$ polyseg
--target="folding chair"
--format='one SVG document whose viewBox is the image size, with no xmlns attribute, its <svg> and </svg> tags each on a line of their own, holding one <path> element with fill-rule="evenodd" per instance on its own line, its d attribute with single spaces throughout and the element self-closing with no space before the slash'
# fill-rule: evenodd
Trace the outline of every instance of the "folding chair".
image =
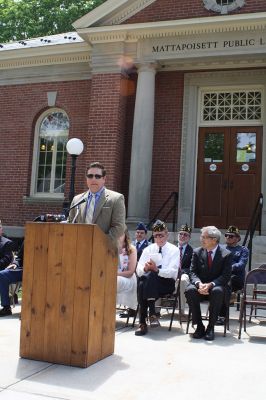
<svg viewBox="0 0 266 400">
<path fill-rule="evenodd" d="M 251 321 L 252 314 L 254 307 L 255 309 L 259 308 L 266 309 L 266 290 L 258 289 L 257 285 L 266 285 L 266 268 L 265 263 L 258 268 L 251 270 L 247 275 L 245 280 L 244 291 L 241 300 L 240 314 L 239 321 L 239 333 L 238 338 L 241 339 L 241 333 L 243 320 L 244 318 L 244 330 L 246 333 L 246 318 L 247 312 L 246 307 L 251 305 L 251 309 L 249 321 Z M 250 285 L 252 285 L 252 295 L 248 295 L 246 290 L 249 290 Z"/>
<path fill-rule="evenodd" d="M 225 316 L 223 325 L 224 329 L 223 335 L 225 338 L 226 334 L 226 330 L 229 330 L 229 318 L 230 302 L 226 300 L 226 291 L 224 291 L 225 296 L 224 297 L 224 301 L 226 305 L 226 314 Z M 207 298 L 206 300 L 202 300 L 201 303 L 207 303 L 207 310 L 205 316 L 202 316 L 202 320 L 204 320 L 208 321 L 209 319 L 209 301 Z M 192 312 L 190 307 L 189 306 L 189 310 L 187 323 L 186 334 L 188 334 L 190 323 L 192 320 Z"/>
<path fill-rule="evenodd" d="M 181 273 L 181 269 L 179 269 L 178 274 L 176 281 L 175 290 L 173 293 L 160 298 L 162 303 L 163 304 L 159 307 L 162 308 L 171 309 L 171 317 L 169 326 L 168 330 L 171 331 L 173 321 L 176 308 L 177 308 L 178 305 L 179 317 L 179 321 L 181 328 L 182 326 L 181 303 L 180 292 Z M 166 304 L 166 306 L 164 306 L 164 301 Z"/>
<path fill-rule="evenodd" d="M 21 281 L 19 282 L 13 283 L 9 285 L 9 288 L 10 304 L 12 304 L 14 308 L 17 303 L 18 305 L 18 294 L 22 287 L 22 283 Z"/>
<path fill-rule="evenodd" d="M 137 317 L 139 308 L 139 303 L 137 306 L 136 312 L 134 316 L 130 316 L 128 315 L 125 319 L 125 323 L 124 327 L 128 327 L 130 318 L 134 318 L 133 319 L 131 326 L 132 327 L 136 326 L 135 325 L 135 322 Z M 116 311 L 127 312 L 128 310 L 128 308 L 124 306 L 120 305 L 117 305 L 116 307 Z"/>
<path fill-rule="evenodd" d="M 260 296 L 265 295 L 266 297 L 266 288 L 264 288 L 264 289 L 260 287 L 259 289 L 257 286 L 257 284 L 255 284 L 253 290 L 253 299 L 257 299 L 259 294 Z M 251 322 L 252 315 L 253 313 L 254 305 L 251 305 L 251 309 L 249 318 L 249 322 Z M 266 264 L 261 264 L 259 268 L 264 269 L 266 269 Z M 255 307 L 255 318 L 257 315 L 257 307 Z"/>
</svg>

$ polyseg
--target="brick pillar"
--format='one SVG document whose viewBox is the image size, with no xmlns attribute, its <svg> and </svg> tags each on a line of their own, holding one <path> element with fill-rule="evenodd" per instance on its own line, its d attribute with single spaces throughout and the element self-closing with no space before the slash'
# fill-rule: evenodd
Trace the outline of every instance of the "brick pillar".
<svg viewBox="0 0 266 400">
<path fill-rule="evenodd" d="M 86 159 L 87 165 L 94 161 L 99 161 L 103 163 L 107 170 L 107 187 L 113 190 L 121 191 L 121 182 L 123 163 L 124 137 L 125 127 L 125 111 L 127 91 L 127 79 L 121 73 L 112 73 L 108 74 L 94 74 L 92 80 L 89 116 L 88 135 L 86 145 Z"/>
</svg>

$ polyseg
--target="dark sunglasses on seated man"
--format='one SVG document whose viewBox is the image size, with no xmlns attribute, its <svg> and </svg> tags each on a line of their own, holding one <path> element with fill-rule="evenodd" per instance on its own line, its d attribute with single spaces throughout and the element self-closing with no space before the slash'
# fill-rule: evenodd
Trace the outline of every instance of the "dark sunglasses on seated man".
<svg viewBox="0 0 266 400">
<path fill-rule="evenodd" d="M 235 237 L 235 235 L 231 234 L 225 234 L 225 236 L 224 234 L 225 238 L 230 238 L 231 239 Z"/>
</svg>

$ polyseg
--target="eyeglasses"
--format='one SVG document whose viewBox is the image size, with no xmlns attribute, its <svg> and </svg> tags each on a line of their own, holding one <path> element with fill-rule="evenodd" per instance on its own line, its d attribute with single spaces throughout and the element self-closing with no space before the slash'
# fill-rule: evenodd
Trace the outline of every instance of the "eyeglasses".
<svg viewBox="0 0 266 400">
<path fill-rule="evenodd" d="M 203 239 L 215 239 L 215 237 L 207 236 L 205 236 L 201 235 L 200 238 Z"/>
<path fill-rule="evenodd" d="M 162 239 L 163 238 L 167 235 L 163 234 L 154 234 L 153 236 L 155 239 L 158 238 Z"/>
<path fill-rule="evenodd" d="M 224 234 L 225 238 L 230 238 L 231 239 L 235 237 L 235 235 L 231 234 L 225 234 L 225 236 Z"/>
<path fill-rule="evenodd" d="M 184 232 L 179 232 L 180 237 L 181 236 L 187 237 L 190 235 L 188 233 Z"/>
<path fill-rule="evenodd" d="M 99 180 L 100 179 L 104 176 L 103 175 L 95 174 L 88 174 L 86 175 L 88 179 L 93 179 L 95 176 L 95 179 Z"/>
</svg>

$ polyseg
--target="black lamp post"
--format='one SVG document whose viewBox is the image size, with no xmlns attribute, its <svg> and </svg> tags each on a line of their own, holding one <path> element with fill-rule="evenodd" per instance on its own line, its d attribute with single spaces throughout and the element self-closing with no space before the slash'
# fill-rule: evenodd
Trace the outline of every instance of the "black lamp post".
<svg viewBox="0 0 266 400">
<path fill-rule="evenodd" d="M 67 209 L 68 209 L 75 194 L 75 182 L 76 162 L 77 158 L 83 151 L 84 147 L 83 143 L 80 139 L 76 138 L 72 138 L 67 142 L 66 147 L 67 151 L 71 156 L 71 171 L 70 188 L 68 202 L 65 202 L 63 208 L 64 206 L 65 214 Z"/>
</svg>

